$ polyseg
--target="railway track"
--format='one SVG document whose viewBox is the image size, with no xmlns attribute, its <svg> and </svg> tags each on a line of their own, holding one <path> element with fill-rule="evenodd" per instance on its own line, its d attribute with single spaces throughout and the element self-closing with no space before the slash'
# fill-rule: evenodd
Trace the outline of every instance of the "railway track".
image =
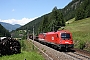
<svg viewBox="0 0 90 60">
<path fill-rule="evenodd" d="M 62 51 L 62 52 L 58 50 L 52 48 L 50 47 L 45 46 L 46 45 L 40 44 L 39 42 L 34 41 L 34 44 L 36 47 L 38 47 L 38 50 L 41 50 L 43 54 L 50 58 L 48 60 L 90 60 L 90 56 L 84 55 L 85 54 L 79 53 L 77 51 L 68 51 L 68 52 Z M 47 59 L 46 59 L 47 60 Z"/>
<path fill-rule="evenodd" d="M 76 52 L 66 52 L 64 53 L 72 57 L 77 59 L 78 60 L 90 60 L 90 57 Z"/>
<path fill-rule="evenodd" d="M 30 40 L 31 40 L 35 48 L 37 48 L 43 55 L 44 53 L 45 60 L 53 60 L 53 58 L 52 58 L 46 53 L 39 47 L 38 47 L 37 43 L 39 42 L 33 41 L 30 39 L 28 39 L 28 42 L 30 42 Z M 39 46 L 40 46 L 40 45 L 39 44 Z"/>
</svg>

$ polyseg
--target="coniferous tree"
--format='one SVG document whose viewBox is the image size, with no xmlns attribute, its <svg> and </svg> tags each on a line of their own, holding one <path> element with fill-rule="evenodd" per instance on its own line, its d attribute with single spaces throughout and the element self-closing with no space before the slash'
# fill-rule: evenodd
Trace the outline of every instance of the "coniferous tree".
<svg viewBox="0 0 90 60">
<path fill-rule="evenodd" d="M 39 28 L 39 32 L 47 32 L 48 30 L 48 17 L 49 16 L 45 15 L 44 14 L 43 19 L 41 23 Z"/>
<path fill-rule="evenodd" d="M 80 8 L 77 8 L 75 18 L 76 20 L 80 20 L 85 18 L 90 17 L 90 0 L 84 0 L 80 6 Z"/>
<path fill-rule="evenodd" d="M 43 18 L 43 20 L 42 24 L 43 22 L 42 26 L 43 32 L 47 32 L 48 31 L 47 27 L 48 29 L 48 16 L 45 15 Z"/>
<path fill-rule="evenodd" d="M 60 29 L 61 26 L 65 26 L 65 22 L 63 17 L 63 13 L 62 15 L 61 11 L 58 10 L 57 7 L 54 7 L 50 15 L 48 16 L 49 15 L 44 15 L 41 23 L 39 27 L 39 33 L 41 31 L 42 32 L 55 31 L 57 31 L 59 27 Z"/>
<path fill-rule="evenodd" d="M 60 28 L 61 26 L 65 26 L 65 22 L 63 16 L 63 15 L 60 10 L 57 9 L 57 7 L 54 7 L 54 9 L 52 11 L 53 25 L 55 31 L 57 31 L 59 27 Z"/>
<path fill-rule="evenodd" d="M 82 8 L 79 8 L 78 10 L 77 8 L 75 20 L 80 20 L 84 18 L 85 17 L 84 14 L 85 16 L 84 11 Z"/>
<path fill-rule="evenodd" d="M 85 12 L 85 16 L 86 18 L 90 17 L 90 5 L 88 5 Z"/>
</svg>

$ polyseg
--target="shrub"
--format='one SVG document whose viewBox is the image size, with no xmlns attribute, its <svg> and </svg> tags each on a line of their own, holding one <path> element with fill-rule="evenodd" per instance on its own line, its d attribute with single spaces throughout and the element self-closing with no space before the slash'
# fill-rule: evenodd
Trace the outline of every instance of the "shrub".
<svg viewBox="0 0 90 60">
<path fill-rule="evenodd" d="M 82 49 L 82 51 L 85 47 L 85 42 L 84 41 L 80 41 L 79 43 L 79 47 L 78 45 L 79 49 Z"/>
</svg>

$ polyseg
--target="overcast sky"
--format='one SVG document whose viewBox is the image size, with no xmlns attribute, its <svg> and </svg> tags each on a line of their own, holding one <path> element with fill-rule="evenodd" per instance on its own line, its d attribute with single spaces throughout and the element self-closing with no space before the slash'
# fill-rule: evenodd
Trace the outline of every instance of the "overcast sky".
<svg viewBox="0 0 90 60">
<path fill-rule="evenodd" d="M 23 25 L 39 17 L 52 11 L 52 10 L 56 5 L 58 9 L 60 9 L 64 8 L 67 4 L 71 2 L 73 0 L 0 0 L 0 22 L 4 22 L 12 24 L 18 24 Z"/>
</svg>

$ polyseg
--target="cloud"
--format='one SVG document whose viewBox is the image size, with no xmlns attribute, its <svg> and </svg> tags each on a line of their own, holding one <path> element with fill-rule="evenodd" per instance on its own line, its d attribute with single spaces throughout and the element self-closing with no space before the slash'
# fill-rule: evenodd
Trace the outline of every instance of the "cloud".
<svg viewBox="0 0 90 60">
<path fill-rule="evenodd" d="M 39 17 L 34 17 L 36 18 L 23 18 L 20 20 L 13 19 L 1 20 L 0 18 L 0 22 L 3 22 L 13 24 L 11 25 L 17 24 L 24 25 L 33 20 Z"/>
<path fill-rule="evenodd" d="M 12 9 L 12 12 L 16 11 L 14 10 L 16 9 Z"/>
</svg>

